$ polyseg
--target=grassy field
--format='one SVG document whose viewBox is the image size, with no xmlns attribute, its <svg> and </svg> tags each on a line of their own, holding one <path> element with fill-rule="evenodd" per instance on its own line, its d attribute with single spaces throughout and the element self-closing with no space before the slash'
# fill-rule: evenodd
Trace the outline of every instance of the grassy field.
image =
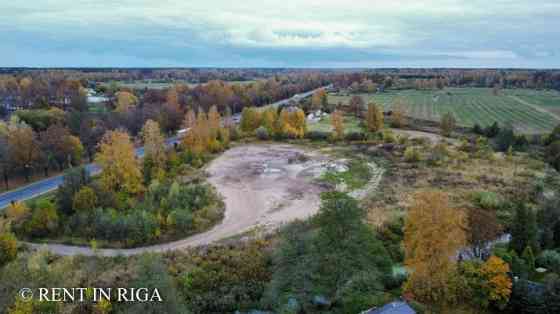
<svg viewBox="0 0 560 314">
<path fill-rule="evenodd" d="M 377 94 L 358 94 L 367 103 L 371 101 L 384 106 L 385 110 L 389 110 L 397 98 L 401 98 L 408 108 L 408 115 L 418 118 L 438 121 L 443 114 L 451 111 L 455 116 L 460 126 L 471 126 L 477 123 L 484 127 L 496 121 L 503 125 L 511 122 L 518 132 L 531 134 L 548 132 L 555 126 L 560 123 L 560 95 L 555 92 L 520 90 L 509 90 L 501 91 L 499 95 L 493 96 L 491 89 L 481 88 L 448 88 L 441 91 L 423 91 L 411 90 L 393 91 Z M 329 94 L 329 102 L 335 104 L 341 102 L 346 105 L 353 95 Z M 559 111 L 557 117 L 552 109 Z"/>
<path fill-rule="evenodd" d="M 189 83 L 185 81 L 177 80 L 179 81 L 166 82 L 146 80 L 141 80 L 139 81 L 115 81 L 118 87 L 122 87 L 134 89 L 146 89 L 144 88 L 153 89 L 165 89 L 170 87 L 176 84 L 180 84 L 187 85 L 190 87 L 194 87 L 200 84 L 198 83 Z M 254 80 L 249 80 L 247 81 L 228 81 L 228 83 L 233 84 L 249 84 L 255 82 Z M 101 86 L 111 87 L 111 82 L 107 83 L 100 83 Z"/>
<path fill-rule="evenodd" d="M 307 127 L 308 131 L 332 132 L 332 127 L 330 115 L 323 118 L 318 122 L 312 123 L 308 122 Z M 344 133 L 346 134 L 354 132 L 358 132 L 362 131 L 359 120 L 352 116 L 344 115 Z"/>
</svg>

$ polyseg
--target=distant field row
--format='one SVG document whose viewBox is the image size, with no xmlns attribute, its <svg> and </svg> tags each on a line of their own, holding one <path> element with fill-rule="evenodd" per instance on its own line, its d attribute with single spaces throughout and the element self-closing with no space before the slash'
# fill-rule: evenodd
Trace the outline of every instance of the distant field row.
<svg viewBox="0 0 560 314">
<path fill-rule="evenodd" d="M 502 125 L 511 123 L 517 131 L 530 134 L 547 132 L 560 123 L 560 93 L 553 91 L 518 90 L 501 90 L 498 96 L 493 95 L 491 89 L 481 88 L 448 88 L 441 91 L 422 91 L 412 90 L 392 91 L 376 94 L 358 94 L 367 103 L 372 101 L 383 106 L 385 110 L 390 110 L 397 98 L 401 99 L 408 109 L 408 115 L 418 118 L 438 121 L 442 115 L 448 112 L 452 112 L 458 121 L 458 125 L 473 126 L 476 122 L 482 126 L 488 126 L 496 121 Z M 353 95 L 337 94 L 329 94 L 329 102 L 334 104 L 341 102 L 346 104 Z"/>
<path fill-rule="evenodd" d="M 154 81 L 144 80 L 142 81 L 115 81 L 116 85 L 120 87 L 135 89 L 146 89 L 144 88 L 153 89 L 165 89 L 170 87 L 176 84 L 180 84 L 187 85 L 191 88 L 204 83 L 191 83 L 184 81 L 163 82 L 159 81 Z M 227 81 L 227 83 L 234 84 L 249 84 L 255 82 L 254 80 L 248 80 L 246 81 Z M 103 86 L 108 87 L 113 83 L 108 82 L 100 83 L 102 87 Z"/>
</svg>

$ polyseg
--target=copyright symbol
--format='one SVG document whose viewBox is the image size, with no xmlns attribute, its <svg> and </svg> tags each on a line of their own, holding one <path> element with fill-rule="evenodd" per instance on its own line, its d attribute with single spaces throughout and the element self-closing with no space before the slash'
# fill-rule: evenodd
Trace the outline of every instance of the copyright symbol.
<svg viewBox="0 0 560 314">
<path fill-rule="evenodd" d="M 22 288 L 19 292 L 19 296 L 20 296 L 22 300 L 26 302 L 32 300 L 33 296 L 33 291 L 29 288 Z"/>
</svg>

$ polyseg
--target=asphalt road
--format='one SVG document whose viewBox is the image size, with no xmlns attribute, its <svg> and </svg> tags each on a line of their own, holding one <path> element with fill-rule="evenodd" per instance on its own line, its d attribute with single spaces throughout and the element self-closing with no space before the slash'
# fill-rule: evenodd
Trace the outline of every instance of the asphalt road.
<svg viewBox="0 0 560 314">
<path fill-rule="evenodd" d="M 41 195 L 57 189 L 63 183 L 63 175 L 60 175 L 48 178 L 35 182 L 23 187 L 0 194 L 0 210 L 6 207 L 13 201 L 24 201 Z M 311 96 L 317 89 L 311 91 L 296 95 L 290 98 L 279 101 L 270 105 L 277 107 L 286 104 L 291 100 L 299 100 Z M 91 175 L 96 175 L 101 171 L 98 165 L 94 163 L 85 165 L 86 171 Z M 170 138 L 166 141 L 169 146 L 179 142 L 178 136 L 174 137 Z M 136 154 L 140 159 L 144 154 L 144 147 L 136 148 Z"/>
<path fill-rule="evenodd" d="M 63 182 L 63 174 L 38 181 L 17 189 L 0 194 L 0 209 L 8 206 L 13 201 L 24 201 L 41 195 L 57 189 Z M 99 174 L 101 170 L 99 166 L 93 162 L 84 166 L 86 170 L 90 175 Z M 174 143 L 178 143 L 180 139 L 176 136 L 166 140 L 168 146 L 172 146 Z M 144 154 L 144 147 L 136 148 L 136 154 L 140 159 Z"/>
</svg>

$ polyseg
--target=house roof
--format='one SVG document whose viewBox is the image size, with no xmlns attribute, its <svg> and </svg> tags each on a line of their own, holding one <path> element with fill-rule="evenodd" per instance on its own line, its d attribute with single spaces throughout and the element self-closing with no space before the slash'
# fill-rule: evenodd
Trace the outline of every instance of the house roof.
<svg viewBox="0 0 560 314">
<path fill-rule="evenodd" d="M 388 304 L 387 304 L 380 308 L 375 309 L 371 309 L 361 313 L 362 314 L 416 314 L 416 313 L 406 302 L 400 301 L 395 301 Z"/>
</svg>

